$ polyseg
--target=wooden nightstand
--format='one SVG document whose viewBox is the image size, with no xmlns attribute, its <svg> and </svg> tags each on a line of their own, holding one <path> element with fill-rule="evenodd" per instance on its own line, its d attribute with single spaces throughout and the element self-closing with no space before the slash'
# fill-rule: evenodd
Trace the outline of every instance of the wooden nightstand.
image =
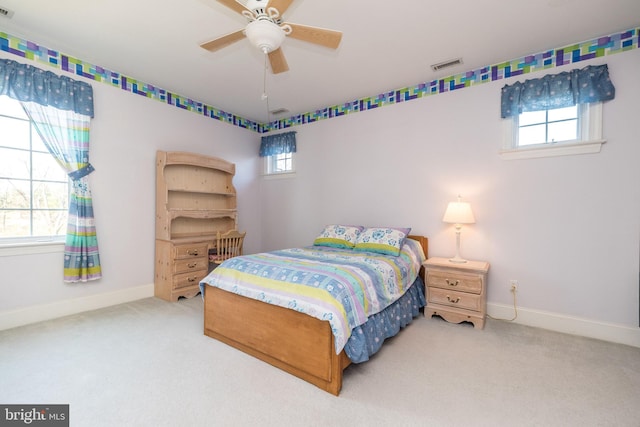
<svg viewBox="0 0 640 427">
<path fill-rule="evenodd" d="M 465 263 L 454 263 L 445 258 L 434 258 L 427 259 L 423 264 L 426 274 L 427 305 L 424 310 L 425 317 L 431 317 L 437 314 L 449 322 L 458 323 L 465 321 L 473 323 L 474 327 L 483 329 L 486 315 L 486 279 L 490 263 L 482 261 L 469 261 Z"/>
</svg>

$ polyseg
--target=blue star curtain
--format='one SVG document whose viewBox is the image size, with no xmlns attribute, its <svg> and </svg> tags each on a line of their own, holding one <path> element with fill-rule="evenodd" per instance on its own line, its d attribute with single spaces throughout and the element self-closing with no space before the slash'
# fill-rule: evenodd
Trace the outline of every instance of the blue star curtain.
<svg viewBox="0 0 640 427">
<path fill-rule="evenodd" d="M 538 79 L 533 79 L 504 86 L 502 90 L 501 103 L 501 118 L 516 116 L 523 112 L 569 107 L 577 104 L 599 102 L 615 99 L 615 89 L 610 79 L 607 64 L 598 66 L 588 66 L 582 69 L 577 69 L 557 74 L 550 74 Z"/>
<path fill-rule="evenodd" d="M 279 154 L 292 153 L 296 153 L 296 143 L 295 130 L 290 132 L 282 133 L 274 135 L 265 136 L 261 138 L 261 142 L 259 154 L 260 157 L 264 157 Z"/>
<path fill-rule="evenodd" d="M 58 162 L 67 172 L 73 183 L 69 204 L 68 223 L 64 259 L 64 282 L 83 282 L 99 279 L 102 275 L 93 210 L 91 193 L 87 176 L 94 170 L 89 161 L 89 138 L 90 120 L 93 116 L 93 94 L 91 85 L 28 65 L 0 58 L 0 95 L 7 95 L 20 101 L 27 114 L 33 122 L 45 145 Z"/>
</svg>

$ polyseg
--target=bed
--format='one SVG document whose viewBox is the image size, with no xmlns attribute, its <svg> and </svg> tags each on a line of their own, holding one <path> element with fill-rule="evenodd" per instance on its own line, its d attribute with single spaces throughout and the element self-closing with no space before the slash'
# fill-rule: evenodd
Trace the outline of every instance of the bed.
<svg viewBox="0 0 640 427">
<path fill-rule="evenodd" d="M 385 252 L 371 242 L 356 246 L 359 240 L 352 236 L 346 246 L 332 235 L 322 240 L 328 225 L 311 246 L 237 257 L 225 261 L 200 282 L 204 306 L 204 334 L 269 363 L 337 396 L 341 389 L 344 369 L 351 364 L 366 361 L 379 349 L 385 338 L 395 335 L 414 318 L 425 304 L 423 279 L 421 266 L 427 255 L 428 241 L 426 237 L 405 234 L 398 244 L 398 254 Z M 371 230 L 359 227 L 362 234 Z M 381 279 L 385 286 L 374 285 Z"/>
</svg>

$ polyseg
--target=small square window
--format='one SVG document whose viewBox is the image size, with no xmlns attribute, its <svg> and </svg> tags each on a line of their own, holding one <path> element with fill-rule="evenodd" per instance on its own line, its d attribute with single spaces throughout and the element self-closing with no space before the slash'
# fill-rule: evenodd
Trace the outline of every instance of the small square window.
<svg viewBox="0 0 640 427">
<path fill-rule="evenodd" d="M 294 163 L 295 153 L 283 153 L 281 154 L 277 154 L 265 157 L 265 175 L 290 174 L 295 172 Z"/>
<path fill-rule="evenodd" d="M 545 157 L 562 155 L 595 153 L 600 151 L 601 145 L 605 142 L 602 138 L 602 103 L 593 103 L 540 111 L 525 112 L 511 118 L 504 119 L 505 127 L 505 132 L 501 154 L 502 159 L 515 159 Z"/>
</svg>

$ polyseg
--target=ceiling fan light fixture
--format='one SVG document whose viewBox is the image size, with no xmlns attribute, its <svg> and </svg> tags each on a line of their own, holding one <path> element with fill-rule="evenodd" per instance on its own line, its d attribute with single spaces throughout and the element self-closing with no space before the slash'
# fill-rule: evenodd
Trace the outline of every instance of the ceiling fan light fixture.
<svg viewBox="0 0 640 427">
<path fill-rule="evenodd" d="M 245 33 L 251 44 L 258 48 L 266 54 L 276 50 L 281 46 L 285 38 L 285 31 L 278 25 L 268 20 L 256 20 L 249 23 L 246 28 Z"/>
<path fill-rule="evenodd" d="M 243 16 L 248 22 L 244 28 L 201 44 L 202 48 L 211 52 L 217 51 L 246 37 L 252 46 L 256 47 L 265 55 L 265 64 L 270 63 L 272 74 L 278 74 L 290 70 L 281 47 L 287 37 L 337 50 L 343 34 L 339 31 L 285 22 L 282 16 L 295 0 L 216 0 L 222 5 Z"/>
</svg>

